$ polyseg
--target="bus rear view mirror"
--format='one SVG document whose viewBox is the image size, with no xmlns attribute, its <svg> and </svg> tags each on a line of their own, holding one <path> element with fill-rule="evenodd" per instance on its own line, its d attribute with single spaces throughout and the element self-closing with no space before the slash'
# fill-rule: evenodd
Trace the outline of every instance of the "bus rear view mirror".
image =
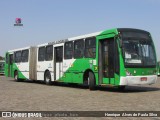
<svg viewBox="0 0 160 120">
<path fill-rule="evenodd" d="M 119 45 L 121 49 L 123 45 L 122 41 L 121 36 L 120 34 L 119 34 L 114 36 L 114 40 L 118 40 L 119 41 Z"/>
<path fill-rule="evenodd" d="M 120 48 L 124 47 L 123 46 L 123 43 L 122 38 L 120 33 L 119 32 L 118 36 Z"/>
</svg>

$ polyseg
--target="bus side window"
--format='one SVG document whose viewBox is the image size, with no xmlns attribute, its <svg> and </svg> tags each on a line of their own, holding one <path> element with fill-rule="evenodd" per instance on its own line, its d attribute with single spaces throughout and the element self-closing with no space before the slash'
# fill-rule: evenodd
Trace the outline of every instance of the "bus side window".
<svg viewBox="0 0 160 120">
<path fill-rule="evenodd" d="M 22 61 L 23 62 L 28 62 L 28 56 L 29 50 L 28 49 L 26 50 L 22 50 L 22 59 L 21 57 Z"/>
<path fill-rule="evenodd" d="M 53 45 L 50 45 L 46 47 L 45 60 L 48 61 L 52 60 L 53 58 Z"/>
<path fill-rule="evenodd" d="M 17 63 L 21 62 L 21 51 L 16 51 L 14 55 L 15 57 L 15 63 Z"/>
<path fill-rule="evenodd" d="M 38 53 L 38 61 L 44 61 L 45 59 L 45 47 L 40 47 Z"/>
<path fill-rule="evenodd" d="M 69 41 L 71 42 L 66 42 L 64 46 L 64 59 L 72 59 L 73 55 L 73 41 Z"/>
<path fill-rule="evenodd" d="M 85 43 L 85 57 L 88 58 L 95 58 L 96 56 L 96 38 L 94 37 L 90 38 L 86 38 Z"/>
<path fill-rule="evenodd" d="M 84 40 L 82 39 L 80 40 L 75 40 L 74 43 L 74 58 L 83 58 L 84 52 Z"/>
</svg>

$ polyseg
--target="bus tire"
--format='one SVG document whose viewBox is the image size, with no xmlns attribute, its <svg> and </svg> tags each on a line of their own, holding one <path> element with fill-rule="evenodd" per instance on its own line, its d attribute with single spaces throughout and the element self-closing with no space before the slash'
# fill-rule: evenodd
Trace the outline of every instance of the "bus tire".
<svg viewBox="0 0 160 120">
<path fill-rule="evenodd" d="M 89 72 L 89 89 L 91 90 L 95 90 L 95 77 L 93 73 L 94 72 Z"/>
<path fill-rule="evenodd" d="M 14 74 L 14 79 L 16 82 L 20 82 L 20 79 L 18 77 L 18 71 L 15 71 Z"/>
<path fill-rule="evenodd" d="M 126 86 L 124 85 L 120 86 L 118 86 L 118 90 L 120 91 L 124 91 Z"/>
<path fill-rule="evenodd" d="M 51 75 L 49 71 L 46 71 L 45 75 L 44 76 L 45 84 L 50 85 L 52 84 L 51 79 Z"/>
</svg>

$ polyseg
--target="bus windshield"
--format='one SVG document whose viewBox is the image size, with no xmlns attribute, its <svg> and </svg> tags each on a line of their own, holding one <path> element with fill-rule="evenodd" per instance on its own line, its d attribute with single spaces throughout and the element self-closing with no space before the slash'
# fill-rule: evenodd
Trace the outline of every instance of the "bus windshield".
<svg viewBox="0 0 160 120">
<path fill-rule="evenodd" d="M 139 39 L 123 39 L 123 55 L 126 68 L 127 67 L 151 67 L 151 66 L 155 67 L 156 65 L 156 59 L 155 55 L 154 48 L 153 44 L 151 40 Z"/>
<path fill-rule="evenodd" d="M 133 38 L 125 38 L 121 41 L 123 41 L 123 54 L 124 62 L 126 67 L 155 67 L 156 65 L 156 58 L 153 44 L 152 40 L 148 40 L 139 38 L 140 39 L 136 38 L 137 39 Z"/>
</svg>

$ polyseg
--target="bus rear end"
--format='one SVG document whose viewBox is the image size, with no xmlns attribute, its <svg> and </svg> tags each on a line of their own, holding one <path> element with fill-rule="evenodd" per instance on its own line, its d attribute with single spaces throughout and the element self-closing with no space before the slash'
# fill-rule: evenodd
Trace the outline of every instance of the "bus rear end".
<svg viewBox="0 0 160 120">
<path fill-rule="evenodd" d="M 154 44 L 152 40 L 152 38 L 149 32 L 141 30 L 135 29 L 118 29 L 120 39 L 119 43 L 121 51 L 120 53 L 122 58 L 120 62 L 122 63 L 120 67 L 121 74 L 120 77 L 120 81 L 119 85 L 123 86 L 128 85 L 148 85 L 153 84 L 156 82 L 157 78 L 156 64 L 157 64 L 156 55 Z"/>
</svg>

